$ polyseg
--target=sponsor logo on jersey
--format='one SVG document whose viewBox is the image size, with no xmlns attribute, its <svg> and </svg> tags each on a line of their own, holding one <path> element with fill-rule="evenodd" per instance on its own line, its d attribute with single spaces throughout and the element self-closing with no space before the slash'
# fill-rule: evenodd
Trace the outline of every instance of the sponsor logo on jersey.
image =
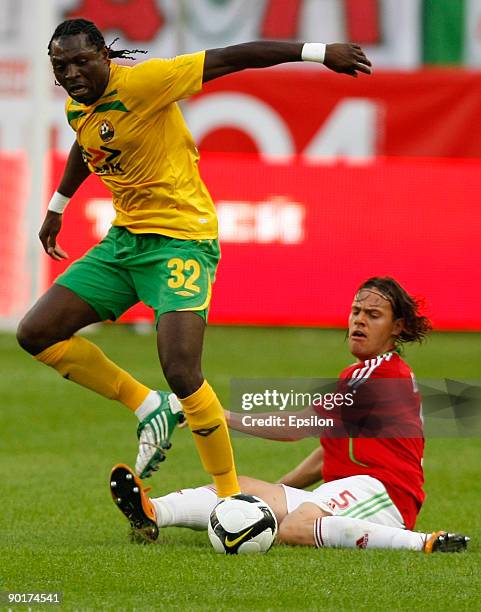
<svg viewBox="0 0 481 612">
<path fill-rule="evenodd" d="M 111 122 L 107 119 L 103 119 L 99 127 L 99 135 L 103 142 L 109 142 L 114 136 L 114 128 Z"/>
<path fill-rule="evenodd" d="M 92 168 L 94 173 L 98 175 L 109 174 L 122 174 L 125 172 L 117 158 L 121 155 L 121 150 L 110 148 L 102 145 L 99 150 L 91 147 L 87 149 L 80 147 L 84 162 Z"/>
</svg>

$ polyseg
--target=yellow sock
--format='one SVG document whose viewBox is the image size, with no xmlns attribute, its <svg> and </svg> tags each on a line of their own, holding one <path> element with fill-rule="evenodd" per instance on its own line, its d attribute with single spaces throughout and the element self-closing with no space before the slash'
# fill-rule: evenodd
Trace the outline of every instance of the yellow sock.
<svg viewBox="0 0 481 612">
<path fill-rule="evenodd" d="M 107 358 L 103 352 L 94 344 L 82 337 L 74 336 L 67 340 L 56 343 L 35 356 L 35 359 L 55 369 L 64 377 L 98 393 L 106 398 L 118 400 L 133 411 L 137 409 L 151 390 L 137 381 L 129 374 Z"/>
<path fill-rule="evenodd" d="M 227 426 L 222 407 L 216 395 L 205 379 L 200 388 L 190 396 L 181 400 L 186 419 L 194 435 L 195 442 L 204 468 L 213 478 L 219 497 L 225 497 L 239 493 L 240 489 L 235 468 L 232 448 Z"/>
</svg>

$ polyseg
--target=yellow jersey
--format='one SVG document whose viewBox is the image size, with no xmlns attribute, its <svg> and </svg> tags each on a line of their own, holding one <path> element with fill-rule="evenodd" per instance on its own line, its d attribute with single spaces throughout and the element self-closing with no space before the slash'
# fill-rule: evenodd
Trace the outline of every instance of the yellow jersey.
<svg viewBox="0 0 481 612">
<path fill-rule="evenodd" d="M 113 225 L 126 227 L 132 233 L 155 233 L 181 239 L 211 239 L 217 237 L 217 219 L 213 202 L 199 174 L 198 168 L 199 154 L 176 101 L 201 91 L 205 51 L 167 59 L 152 59 L 130 67 L 111 63 L 109 80 L 104 94 L 93 104 L 85 105 L 68 98 L 66 105 L 67 120 L 76 133 L 77 140 L 89 169 L 99 177 L 112 194 L 116 214 Z"/>
</svg>

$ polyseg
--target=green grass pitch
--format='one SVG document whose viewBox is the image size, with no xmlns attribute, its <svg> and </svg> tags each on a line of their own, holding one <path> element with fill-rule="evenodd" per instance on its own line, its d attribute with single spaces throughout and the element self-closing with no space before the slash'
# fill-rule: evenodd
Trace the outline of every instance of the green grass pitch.
<svg viewBox="0 0 481 612">
<path fill-rule="evenodd" d="M 479 579 L 481 563 L 481 439 L 428 439 L 425 460 L 427 500 L 416 527 L 421 530 L 446 528 L 461 531 L 473 536 L 468 554 L 425 556 L 421 554 L 385 551 L 320 550 L 277 547 L 264 556 L 226 557 L 214 554 L 206 534 L 173 528 L 163 531 L 157 544 L 148 546 L 131 544 L 127 538 L 127 523 L 109 499 L 108 477 L 111 466 L 120 461 L 132 464 L 136 455 L 135 418 L 123 408 L 59 378 L 54 371 L 36 363 L 18 348 L 11 334 L 0 335 L 1 390 L 0 587 L 4 591 L 63 591 L 65 610 L 386 610 L 481 610 Z M 223 401 L 227 403 L 231 377 L 334 376 L 351 361 L 341 331 L 213 327 L 208 330 L 203 370 Z M 480 379 L 481 337 L 476 334 L 435 334 L 423 348 L 411 347 L 405 355 L 419 377 Z M 107 354 L 151 387 L 162 386 L 153 335 L 139 336 L 126 327 L 104 326 L 92 338 Z M 239 472 L 265 479 L 277 479 L 317 445 L 314 439 L 295 443 L 280 443 L 236 437 L 234 441 Z M 150 482 L 156 495 L 186 486 L 198 486 L 206 481 L 188 431 L 177 431 L 169 458 Z"/>
</svg>

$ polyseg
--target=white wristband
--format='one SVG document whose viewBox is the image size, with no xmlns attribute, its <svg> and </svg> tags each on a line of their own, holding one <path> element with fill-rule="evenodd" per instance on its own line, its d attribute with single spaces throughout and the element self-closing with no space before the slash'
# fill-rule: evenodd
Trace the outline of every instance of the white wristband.
<svg viewBox="0 0 481 612">
<path fill-rule="evenodd" d="M 48 205 L 48 210 L 59 214 L 63 213 L 70 199 L 57 191 L 53 195 Z"/>
<path fill-rule="evenodd" d="M 310 61 L 320 63 L 324 63 L 325 56 L 326 50 L 326 44 L 322 43 L 305 43 L 302 48 L 301 57 L 303 61 Z"/>
</svg>

